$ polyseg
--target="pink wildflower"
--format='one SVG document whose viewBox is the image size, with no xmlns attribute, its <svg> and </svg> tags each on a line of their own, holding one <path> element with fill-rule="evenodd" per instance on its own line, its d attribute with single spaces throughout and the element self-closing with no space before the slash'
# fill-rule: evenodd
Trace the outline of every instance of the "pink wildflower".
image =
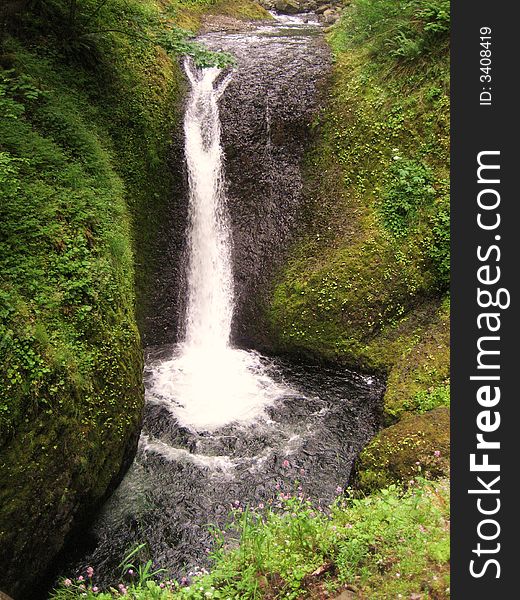
<svg viewBox="0 0 520 600">
<path fill-rule="evenodd" d="M 259 509 L 263 509 L 264 507 L 264 503 L 259 503 L 258 507 Z"/>
<path fill-rule="evenodd" d="M 69 587 L 73 584 L 72 583 L 71 579 L 68 578 L 64 580 L 63 583 L 64 586 Z"/>
<path fill-rule="evenodd" d="M 88 566 L 86 570 L 87 576 L 90 578 L 92 578 L 94 574 L 94 570 L 93 567 L 89 566 Z"/>
<path fill-rule="evenodd" d="M 100 590 L 99 589 L 97 586 L 94 586 L 92 589 L 93 592 L 96 593 Z"/>
<path fill-rule="evenodd" d="M 84 578 L 83 576 L 79 576 L 77 579 L 77 581 L 81 582 L 82 580 L 83 582 Z"/>
<path fill-rule="evenodd" d="M 135 573 L 133 569 L 129 569 L 128 571 L 128 575 L 133 576 Z"/>
<path fill-rule="evenodd" d="M 343 492 L 343 488 L 342 487 L 338 485 L 336 488 L 336 493 L 339 494 Z"/>
<path fill-rule="evenodd" d="M 437 458 L 439 458 L 441 454 L 442 453 L 438 450 L 435 450 L 434 452 L 434 456 Z"/>
<path fill-rule="evenodd" d="M 290 465 L 289 461 L 286 459 L 285 459 L 282 464 L 283 469 L 284 468 L 288 468 Z"/>
</svg>

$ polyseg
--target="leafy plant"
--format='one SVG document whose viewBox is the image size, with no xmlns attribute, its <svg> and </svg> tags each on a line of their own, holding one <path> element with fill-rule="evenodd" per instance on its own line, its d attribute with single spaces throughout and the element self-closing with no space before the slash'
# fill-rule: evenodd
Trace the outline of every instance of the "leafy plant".
<svg viewBox="0 0 520 600">
<path fill-rule="evenodd" d="M 432 184 L 432 174 L 430 169 L 417 161 L 395 157 L 396 159 L 389 171 L 389 181 L 383 195 L 380 209 L 385 227 L 396 237 L 405 235 L 411 222 L 415 216 L 419 207 L 424 206 L 431 203 L 435 197 L 436 192 Z"/>
<path fill-rule="evenodd" d="M 406 410 L 420 413 L 424 413 L 441 406 L 450 406 L 450 387 L 448 383 L 444 385 L 438 386 L 425 390 L 416 393 L 413 398 L 404 403 L 403 408 Z"/>
<path fill-rule="evenodd" d="M 435 55 L 446 50 L 449 43 L 450 17 L 449 0 L 357 0 L 346 10 L 343 27 L 338 34 L 342 45 L 353 45 L 368 44 L 375 59 L 383 63 L 413 62 L 418 60 L 431 61 Z"/>
<path fill-rule="evenodd" d="M 132 562 L 130 562 L 132 558 L 137 556 L 147 545 L 143 543 L 138 545 L 128 553 L 118 567 L 122 569 L 121 576 L 122 578 L 129 577 L 133 580 L 135 579 L 135 584 L 138 586 L 144 586 L 146 582 L 152 579 L 165 570 L 163 569 L 159 569 L 153 570 L 153 561 L 149 559 L 144 563 L 138 563 L 137 566 Z"/>
<path fill-rule="evenodd" d="M 451 20 L 450 13 L 450 0 L 428 0 L 422 2 L 417 12 L 417 16 L 422 23 L 423 30 L 426 32 L 430 32 L 433 34 L 440 34 L 444 35 L 448 33 L 450 29 Z"/>
<path fill-rule="evenodd" d="M 157 35 L 156 40 L 166 51 L 174 55 L 189 56 L 192 58 L 196 66 L 200 68 L 213 67 L 225 68 L 236 64 L 235 58 L 229 53 L 212 51 L 201 43 L 193 40 L 194 34 L 187 30 L 174 26 L 170 25 L 167 30 Z"/>
</svg>

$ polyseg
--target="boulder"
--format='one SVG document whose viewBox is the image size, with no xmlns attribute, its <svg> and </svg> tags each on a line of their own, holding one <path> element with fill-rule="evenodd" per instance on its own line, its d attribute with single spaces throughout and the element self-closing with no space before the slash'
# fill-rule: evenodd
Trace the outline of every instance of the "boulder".
<svg viewBox="0 0 520 600">
<path fill-rule="evenodd" d="M 339 20 L 340 14 L 336 11 L 332 9 L 326 9 L 321 16 L 321 20 L 324 24 L 329 25 L 331 25 L 335 23 Z"/>
<path fill-rule="evenodd" d="M 314 0 L 307 0 L 302 2 L 301 3 L 301 8 L 303 12 L 314 12 L 316 11 L 318 7 L 318 3 Z"/>
<path fill-rule="evenodd" d="M 319 5 L 315 12 L 318 14 L 323 14 L 325 11 L 333 9 L 332 8 L 332 4 L 328 3 L 324 4 Z"/>
<path fill-rule="evenodd" d="M 276 0 L 260 0 L 258 3 L 264 8 L 267 10 L 275 10 L 275 8 Z"/>
<path fill-rule="evenodd" d="M 442 407 L 423 414 L 408 415 L 396 424 L 384 429 L 367 445 L 358 458 L 355 467 L 355 473 L 352 484 L 354 488 L 369 493 L 393 484 L 407 484 L 417 476 L 421 476 L 433 479 L 449 475 L 450 445 L 450 430 L 449 409 Z"/>
<path fill-rule="evenodd" d="M 276 0 L 275 7 L 276 11 L 282 14 L 295 14 L 303 12 L 301 5 L 295 0 Z"/>
</svg>

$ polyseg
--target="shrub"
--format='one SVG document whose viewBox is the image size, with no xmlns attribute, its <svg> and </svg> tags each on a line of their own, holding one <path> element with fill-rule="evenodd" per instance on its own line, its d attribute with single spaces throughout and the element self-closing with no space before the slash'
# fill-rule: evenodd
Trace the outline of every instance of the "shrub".
<svg viewBox="0 0 520 600">
<path fill-rule="evenodd" d="M 450 18 L 449 0 L 356 0 L 346 12 L 345 17 L 346 22 L 340 34 L 342 45 L 354 44 L 352 45 L 368 44 L 372 55 L 382 62 L 394 61 L 401 62 L 412 62 L 420 58 L 428 61 L 436 54 L 445 50 L 449 42 Z"/>
<path fill-rule="evenodd" d="M 406 234 L 409 226 L 417 213 L 418 208 L 432 202 L 435 197 L 436 192 L 432 185 L 433 176 L 429 168 L 423 164 L 413 160 L 403 159 L 397 157 L 390 169 L 390 178 L 383 196 L 381 204 L 381 211 L 384 225 L 393 235 L 398 237 Z"/>
</svg>

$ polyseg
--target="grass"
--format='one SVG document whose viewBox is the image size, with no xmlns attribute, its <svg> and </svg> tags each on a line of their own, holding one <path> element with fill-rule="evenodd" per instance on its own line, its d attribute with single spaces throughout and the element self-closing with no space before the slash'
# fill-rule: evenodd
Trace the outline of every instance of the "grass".
<svg viewBox="0 0 520 600">
<path fill-rule="evenodd" d="M 84 582 L 73 582 L 68 586 L 62 585 L 51 598 L 55 600 L 75 599 L 86 593 L 86 597 L 107 599 L 121 596 L 145 600 L 151 598 L 193 600 L 212 598 L 244 600 L 286 598 L 318 598 L 333 597 L 346 587 L 355 591 L 356 597 L 377 600 L 414 597 L 443 599 L 449 597 L 448 559 L 449 555 L 449 499 L 447 482 L 442 480 L 435 484 L 417 477 L 414 484 L 405 491 L 395 485 L 361 499 L 340 496 L 326 511 L 315 506 L 301 493 L 292 494 L 281 492 L 279 498 L 266 507 L 236 509 L 231 529 L 239 541 L 233 543 L 221 532 L 215 532 L 215 546 L 212 552 L 213 566 L 211 572 L 195 576 L 186 586 L 174 581 L 161 582 L 157 578 L 139 582 L 126 575 L 121 588 L 100 592 L 77 590 Z M 95 576 L 85 587 L 95 586 Z"/>
</svg>

